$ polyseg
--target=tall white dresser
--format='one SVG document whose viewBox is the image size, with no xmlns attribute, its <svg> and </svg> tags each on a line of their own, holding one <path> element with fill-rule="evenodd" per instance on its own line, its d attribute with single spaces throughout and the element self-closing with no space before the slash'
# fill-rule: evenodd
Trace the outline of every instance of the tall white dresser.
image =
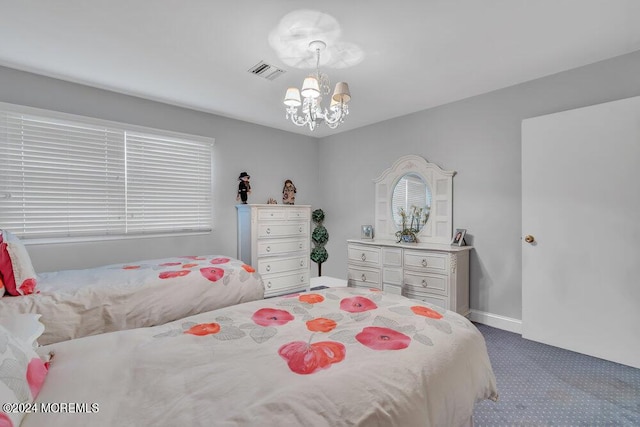
<svg viewBox="0 0 640 427">
<path fill-rule="evenodd" d="M 375 288 L 431 303 L 466 316 L 469 312 L 469 253 L 471 246 L 452 246 L 444 244 L 403 244 L 380 240 L 348 240 L 348 286 Z"/>
<path fill-rule="evenodd" d="M 240 204 L 236 206 L 238 215 L 237 244 L 237 258 L 254 267 L 261 275 L 264 281 L 265 291 L 265 297 L 275 296 L 292 292 L 308 290 L 310 281 L 310 235 L 311 207 L 307 205 Z"/>
</svg>

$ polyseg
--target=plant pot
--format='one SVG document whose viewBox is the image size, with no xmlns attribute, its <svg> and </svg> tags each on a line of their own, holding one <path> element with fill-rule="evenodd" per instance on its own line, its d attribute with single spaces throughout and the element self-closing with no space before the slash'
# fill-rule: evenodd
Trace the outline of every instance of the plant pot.
<svg viewBox="0 0 640 427">
<path fill-rule="evenodd" d="M 402 242 L 407 243 L 412 243 L 416 242 L 416 238 L 414 235 L 410 235 L 404 234 L 406 235 L 402 235 L 401 238 Z"/>
</svg>

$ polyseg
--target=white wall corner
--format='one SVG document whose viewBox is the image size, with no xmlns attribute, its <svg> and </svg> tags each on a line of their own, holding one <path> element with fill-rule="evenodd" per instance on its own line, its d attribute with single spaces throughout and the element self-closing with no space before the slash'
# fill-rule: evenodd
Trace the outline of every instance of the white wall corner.
<svg viewBox="0 0 640 427">
<path fill-rule="evenodd" d="M 500 329 L 519 334 L 522 334 L 522 321 L 518 319 L 515 319 L 499 315 L 476 310 L 471 310 L 469 314 L 469 318 L 471 321 L 483 324 Z"/>
</svg>

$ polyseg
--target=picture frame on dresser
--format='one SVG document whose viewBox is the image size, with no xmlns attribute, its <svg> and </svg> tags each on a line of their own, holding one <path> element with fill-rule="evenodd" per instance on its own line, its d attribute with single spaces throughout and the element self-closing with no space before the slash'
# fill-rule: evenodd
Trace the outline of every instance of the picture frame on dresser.
<svg viewBox="0 0 640 427">
<path fill-rule="evenodd" d="M 465 246 L 465 242 L 464 238 L 466 234 L 466 229 L 456 229 L 451 242 L 451 245 L 458 246 Z"/>
<path fill-rule="evenodd" d="M 373 239 L 373 226 L 371 225 L 362 225 L 361 228 L 361 239 L 363 239 L 368 240 Z"/>
</svg>

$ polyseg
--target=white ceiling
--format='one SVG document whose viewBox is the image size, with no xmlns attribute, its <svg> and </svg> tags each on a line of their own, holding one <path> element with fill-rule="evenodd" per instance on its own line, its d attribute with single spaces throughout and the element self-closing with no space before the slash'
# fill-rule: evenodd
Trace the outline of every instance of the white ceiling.
<svg viewBox="0 0 640 427">
<path fill-rule="evenodd" d="M 316 3 L 291 0 L 0 0 L 0 65 L 15 68 L 221 115 L 288 131 L 322 137 L 545 76 L 640 49 L 640 0 L 408 0 L 326 1 Z M 300 86 L 308 70 L 295 68 L 279 57 L 268 41 L 286 14 L 302 9 L 311 10 L 308 20 L 300 25 L 309 27 L 315 15 L 319 30 L 289 26 L 289 38 L 305 45 L 320 34 L 343 48 L 342 55 L 362 54 L 356 65 L 344 68 L 320 67 L 333 81 L 349 81 L 352 99 L 346 123 L 334 131 L 322 126 L 313 132 L 286 122 L 282 100 L 287 86 Z M 261 60 L 288 71 L 272 82 L 246 72 Z M 289 43 L 280 36 L 280 46 Z M 320 13 L 331 15 L 335 22 Z"/>
</svg>

